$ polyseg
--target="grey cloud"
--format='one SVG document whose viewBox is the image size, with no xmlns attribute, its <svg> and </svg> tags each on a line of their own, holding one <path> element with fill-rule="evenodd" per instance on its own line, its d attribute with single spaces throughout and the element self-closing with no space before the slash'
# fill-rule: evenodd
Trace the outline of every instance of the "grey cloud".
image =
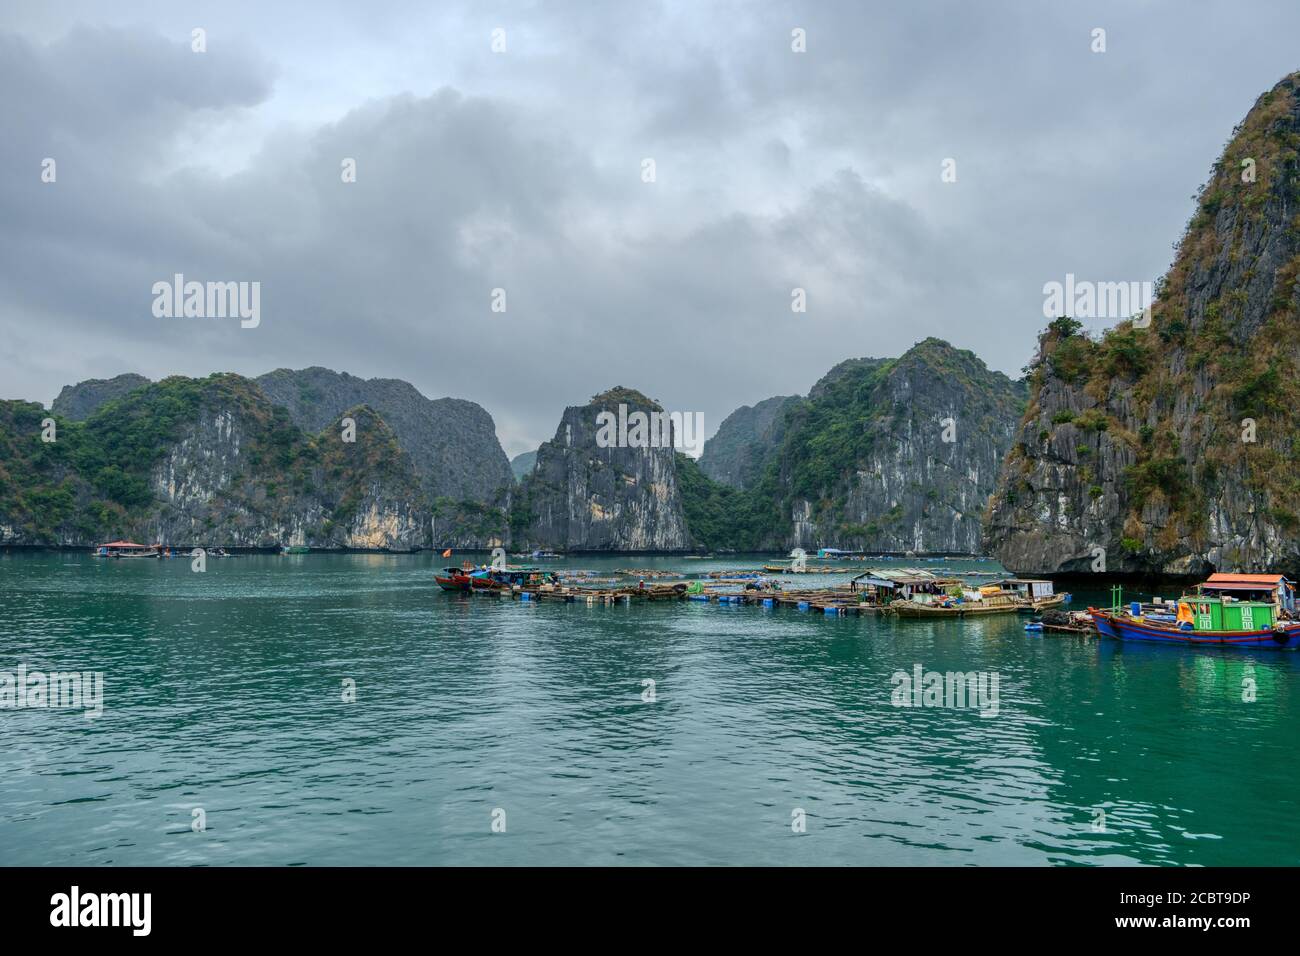
<svg viewBox="0 0 1300 956">
<path fill-rule="evenodd" d="M 1041 285 L 1069 271 L 1098 278 L 1154 278 L 1165 267 L 1195 191 L 1232 127 L 1261 91 L 1293 67 L 1288 43 L 1300 14 L 1281 4 L 1259 4 L 1250 19 L 1206 4 L 1185 18 L 1169 3 L 1068 6 L 936 2 L 885 10 L 860 4 L 546 5 L 502 9 L 399 7 L 356 41 L 389 47 L 394 61 L 337 81 L 337 110 L 328 122 L 296 118 L 300 77 L 324 69 L 358 30 L 355 9 L 319 6 L 324 27 L 299 44 L 285 20 L 252 4 L 215 7 L 209 18 L 221 42 L 192 55 L 186 32 L 114 21 L 114 9 L 88 5 L 64 24 L 25 25 L 0 37 L 0 358 L 7 395 L 49 400 L 65 382 L 132 369 L 151 375 L 326 365 L 366 376 L 406 377 L 427 394 L 464 396 L 489 408 L 512 455 L 551 435 L 562 408 L 614 383 L 638 387 L 676 409 L 704 411 L 709 430 L 737 405 L 801 391 L 843 357 L 895 354 L 933 333 L 1014 374 L 1027 361 L 1043 321 Z M 151 283 L 172 276 L 262 281 L 263 325 L 254 332 L 207 321 L 155 320 L 149 311 Z M 228 136 L 254 145 L 243 169 L 216 169 L 201 145 Z M 1253 55 L 1232 71 L 1190 51 L 1250 42 Z M 493 58 L 486 33 L 498 23 L 509 30 L 510 54 Z M 40 184 L 38 162 L 48 154 L 60 158 L 58 186 Z M 1110 51 L 1089 54 L 1088 30 L 1107 26 Z M 659 162 L 659 182 L 641 183 L 638 164 L 647 155 Z M 789 52 L 791 27 L 808 29 L 808 54 Z M 940 183 L 940 160 L 957 158 L 959 183 Z M 789 311 L 793 286 L 808 289 L 809 313 Z M 402 23 L 445 52 L 423 57 Z M 509 312 L 489 312 L 492 288 L 507 289 Z M 339 182 L 342 158 L 357 159 L 358 182 Z"/>
</svg>

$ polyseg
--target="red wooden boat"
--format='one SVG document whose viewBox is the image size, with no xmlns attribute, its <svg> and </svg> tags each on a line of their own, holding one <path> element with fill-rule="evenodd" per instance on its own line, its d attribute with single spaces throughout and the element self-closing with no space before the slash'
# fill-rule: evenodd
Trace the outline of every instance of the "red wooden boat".
<svg viewBox="0 0 1300 956">
<path fill-rule="evenodd" d="M 470 591 L 472 586 L 469 570 L 456 567 L 444 568 L 442 574 L 435 574 L 435 581 L 444 591 Z"/>
</svg>

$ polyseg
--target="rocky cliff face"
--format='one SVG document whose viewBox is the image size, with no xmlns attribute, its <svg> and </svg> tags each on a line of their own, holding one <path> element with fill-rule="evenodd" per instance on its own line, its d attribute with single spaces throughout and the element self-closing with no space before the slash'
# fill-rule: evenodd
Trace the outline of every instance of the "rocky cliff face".
<svg viewBox="0 0 1300 956">
<path fill-rule="evenodd" d="M 535 469 L 523 480 L 511 519 L 515 543 L 573 550 L 676 550 L 688 548 L 691 543 L 678 490 L 675 457 L 670 438 L 666 447 L 631 447 L 638 439 L 629 431 L 624 447 L 615 428 L 612 447 L 600 439 L 602 411 L 618 417 L 622 405 L 625 419 L 635 413 L 662 413 L 662 408 L 636 391 L 618 388 L 594 397 L 589 405 L 566 408 L 554 438 L 539 447 Z"/>
<path fill-rule="evenodd" d="M 205 404 L 149 473 L 156 504 L 134 526 L 147 539 L 188 545 L 206 541 L 233 546 L 306 545 L 310 547 L 408 551 L 428 545 L 431 514 L 411 464 L 386 422 L 365 405 L 351 409 L 317 435 L 283 441 L 267 430 L 279 427 L 256 409 L 221 401 Z M 257 449 L 278 444 L 283 449 L 269 462 Z M 355 424 L 355 441 L 344 441 L 344 418 Z M 266 469 L 286 460 L 287 467 Z"/>
<path fill-rule="evenodd" d="M 741 489 L 749 487 L 760 477 L 767 462 L 779 447 L 784 435 L 784 413 L 791 405 L 799 400 L 798 396 L 777 396 L 759 402 L 753 406 L 741 406 L 724 419 L 714 436 L 705 442 L 698 464 L 701 471 L 711 479 Z"/>
<path fill-rule="evenodd" d="M 408 550 L 428 545 L 432 513 L 412 465 L 384 420 L 364 405 L 347 411 L 347 428 L 338 420 L 314 436 L 304 433 L 251 382 L 236 375 L 215 375 L 203 380 L 171 378 L 135 391 L 93 414 L 84 424 L 60 420 L 55 442 L 41 441 L 41 406 L 15 402 L 0 403 L 0 435 L 5 436 L 0 468 L 0 543 L 86 546 L 118 536 L 173 546 L 271 547 L 288 543 L 314 547 Z"/>
<path fill-rule="evenodd" d="M 1300 445 L 1300 290 L 1296 289 L 1300 269 L 1300 76 L 1291 75 L 1257 101 L 1213 169 L 1170 271 L 1160 284 L 1149 321 L 1124 321 L 1097 340 L 1083 335 L 1072 319 L 1057 319 L 1043 336 L 1031 378 L 1031 400 L 988 515 L 988 542 L 1004 565 L 1018 572 L 1201 575 L 1211 570 L 1300 572 L 1300 488 L 1293 462 Z"/>
<path fill-rule="evenodd" d="M 293 421 L 308 432 L 317 433 L 350 408 L 367 404 L 386 421 L 411 459 L 430 497 L 491 504 L 515 483 L 510 464 L 498 441 L 492 417 L 478 404 L 455 398 L 428 399 L 409 383 L 394 379 L 365 379 L 319 367 L 298 370 L 278 369 L 255 380 L 272 401 L 287 408 Z"/>
<path fill-rule="evenodd" d="M 731 460 L 762 464 L 743 489 L 708 478 L 700 464 L 679 456 L 678 469 L 690 530 L 705 548 L 761 549 L 834 547 L 873 551 L 937 551 L 979 553 L 981 544 L 981 517 L 1024 405 L 1025 386 L 987 368 L 977 357 L 937 339 L 925 339 L 898 359 L 859 358 L 839 363 L 811 388 L 808 399 L 783 399 L 773 418 L 731 449 Z"/>
<path fill-rule="evenodd" d="M 128 373 L 109 379 L 91 379 L 69 386 L 64 386 L 51 405 L 51 410 L 65 418 L 74 421 L 83 421 L 88 418 L 104 404 L 121 397 L 135 389 L 150 384 L 150 380 L 138 374 Z"/>
<path fill-rule="evenodd" d="M 787 411 L 785 441 L 764 484 L 776 493 L 786 524 L 785 543 L 808 549 L 825 546 L 874 551 L 944 551 L 978 553 L 981 549 L 981 517 L 1023 408 L 1023 387 L 1000 373 L 990 371 L 975 355 L 936 339 L 925 339 L 896 360 L 860 359 L 840 364 L 810 390 L 810 398 Z"/>
</svg>

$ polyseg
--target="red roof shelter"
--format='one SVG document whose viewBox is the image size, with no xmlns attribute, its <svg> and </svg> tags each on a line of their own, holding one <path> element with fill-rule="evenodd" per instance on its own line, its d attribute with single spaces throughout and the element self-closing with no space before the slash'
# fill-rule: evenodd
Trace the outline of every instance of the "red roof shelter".
<svg viewBox="0 0 1300 956">
<path fill-rule="evenodd" d="M 1276 574 L 1247 574 L 1215 573 L 1205 582 L 1204 586 L 1222 590 L 1229 589 L 1255 589 L 1276 587 L 1284 584 L 1291 586 L 1289 581 L 1284 575 Z"/>
<path fill-rule="evenodd" d="M 1252 592 L 1270 595 L 1280 605 L 1287 608 L 1293 607 L 1295 586 L 1282 574 L 1250 574 L 1214 573 L 1199 587 L 1202 592 Z"/>
</svg>

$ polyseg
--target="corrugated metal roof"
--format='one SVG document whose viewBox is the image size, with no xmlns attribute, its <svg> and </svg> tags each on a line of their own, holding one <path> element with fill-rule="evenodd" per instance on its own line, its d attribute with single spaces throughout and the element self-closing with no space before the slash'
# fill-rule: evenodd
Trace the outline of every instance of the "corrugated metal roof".
<svg viewBox="0 0 1300 956">
<path fill-rule="evenodd" d="M 1284 575 L 1276 574 L 1248 574 L 1214 573 L 1205 582 L 1205 586 L 1233 586 L 1253 585 L 1273 587 L 1281 583 L 1290 583 Z"/>
<path fill-rule="evenodd" d="M 859 580 L 865 578 L 874 578 L 897 584 L 931 583 L 950 580 L 946 578 L 941 578 L 929 571 L 917 568 L 900 568 L 878 569 L 873 568 L 859 574 L 852 580 Z"/>
</svg>

